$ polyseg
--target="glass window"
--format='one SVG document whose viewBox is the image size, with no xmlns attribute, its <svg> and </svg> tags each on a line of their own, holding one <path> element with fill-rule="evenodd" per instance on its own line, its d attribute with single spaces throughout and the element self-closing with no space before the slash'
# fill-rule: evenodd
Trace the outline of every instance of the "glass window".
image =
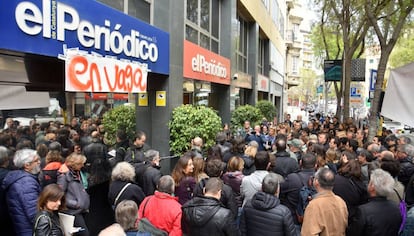
<svg viewBox="0 0 414 236">
<path fill-rule="evenodd" d="M 128 15 L 130 15 L 148 23 L 150 23 L 150 3 L 144 0 L 128 0 Z"/>
<path fill-rule="evenodd" d="M 297 56 L 293 56 L 292 59 L 292 73 L 294 74 L 298 74 L 299 70 L 298 68 L 299 66 L 299 57 Z"/>
<path fill-rule="evenodd" d="M 198 31 L 191 27 L 187 25 L 186 28 L 186 39 L 192 42 L 193 43 L 198 44 Z"/>
<path fill-rule="evenodd" d="M 217 53 L 218 55 L 219 51 L 219 42 L 215 40 L 211 40 L 211 46 L 210 44 L 211 48 L 211 51 Z"/>
<path fill-rule="evenodd" d="M 265 52 L 265 39 L 259 38 L 258 57 L 258 71 L 259 73 L 264 75 L 264 70 Z"/>
<path fill-rule="evenodd" d="M 191 41 L 211 51 L 218 52 L 219 47 L 215 42 L 219 43 L 220 11 L 220 0 L 186 0 L 186 39 L 191 40 L 195 41 Z M 188 25 L 197 32 L 197 38 L 193 37 L 190 39 L 189 36 L 195 36 L 189 34 L 191 30 L 187 30 Z"/>
<path fill-rule="evenodd" d="M 247 72 L 247 47 L 248 29 L 247 22 L 239 16 L 238 15 L 237 21 L 238 19 L 237 25 L 238 35 L 236 39 L 237 48 L 236 52 L 237 56 L 237 69 L 243 72 Z"/>
<path fill-rule="evenodd" d="M 210 0 L 201 0 L 200 17 L 200 24 L 201 28 L 202 28 L 209 32 L 210 30 Z"/>
<path fill-rule="evenodd" d="M 200 46 L 206 48 L 210 48 L 210 39 L 207 35 L 200 33 Z"/>
<path fill-rule="evenodd" d="M 98 0 L 98 1 L 118 10 L 124 12 L 124 0 Z"/>
<path fill-rule="evenodd" d="M 198 24 L 198 19 L 197 21 L 198 15 L 198 1 L 196 0 L 187 0 L 187 19 L 192 22 L 196 24 Z"/>
<path fill-rule="evenodd" d="M 218 17 L 220 14 L 220 8 L 219 1 L 212 1 L 212 9 L 211 11 L 213 16 L 211 18 L 211 32 L 212 36 L 218 39 L 219 37 L 219 29 L 220 21 L 219 23 L 220 17 Z"/>
</svg>

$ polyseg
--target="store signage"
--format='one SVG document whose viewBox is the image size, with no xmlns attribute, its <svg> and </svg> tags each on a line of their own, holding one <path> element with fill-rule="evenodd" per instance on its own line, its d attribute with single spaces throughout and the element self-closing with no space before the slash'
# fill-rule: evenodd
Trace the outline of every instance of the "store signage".
<svg viewBox="0 0 414 236">
<path fill-rule="evenodd" d="M 126 59 L 147 64 L 151 71 L 163 74 L 169 74 L 169 35 L 165 32 L 96 1 L 74 0 L 28 0 L 24 1 L 18 0 L 0 0 L 0 44 L 0 49 L 3 49 L 55 57 L 63 53 L 63 48 L 78 48 L 85 51 L 97 53 L 101 55 L 109 55 L 121 59 Z"/>
<path fill-rule="evenodd" d="M 230 60 L 201 47 L 190 42 L 185 40 L 184 43 L 184 58 L 183 62 L 184 66 L 184 77 L 189 78 L 207 81 L 215 83 L 225 84 L 230 85 Z"/>
<path fill-rule="evenodd" d="M 131 63 L 131 62 L 93 55 L 73 49 L 65 50 L 65 54 L 59 57 L 65 60 L 65 91 L 90 92 L 104 92 L 127 93 L 134 93 L 145 92 L 147 88 L 147 64 Z"/>
</svg>

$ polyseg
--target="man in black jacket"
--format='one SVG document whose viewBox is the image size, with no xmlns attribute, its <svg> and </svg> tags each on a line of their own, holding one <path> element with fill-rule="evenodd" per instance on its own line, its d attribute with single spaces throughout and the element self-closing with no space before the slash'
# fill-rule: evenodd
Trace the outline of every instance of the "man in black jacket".
<svg viewBox="0 0 414 236">
<path fill-rule="evenodd" d="M 142 131 L 137 131 L 135 137 L 135 139 L 132 146 L 128 149 L 126 154 L 124 160 L 125 161 L 133 165 L 137 163 L 141 163 L 145 161 L 145 153 L 148 149 L 149 151 L 149 146 L 145 143 L 146 141 L 146 134 Z"/>
<path fill-rule="evenodd" d="M 367 236 L 374 235 L 379 236 L 398 235 L 402 220 L 398 204 L 390 200 L 387 200 L 386 197 L 389 193 L 393 192 L 394 178 L 387 172 L 381 169 L 377 169 L 372 171 L 371 177 L 368 186 L 368 192 L 370 196 L 370 200 L 369 202 L 358 207 L 358 210 L 356 216 L 350 224 L 348 231 L 349 235 L 357 236 L 362 235 Z"/>
<path fill-rule="evenodd" d="M 91 133 L 92 141 L 92 142 L 85 147 L 83 151 L 83 152 L 87 159 L 85 165 L 85 169 L 88 173 L 90 171 L 90 167 L 94 162 L 95 160 L 100 159 L 106 159 L 108 156 L 108 149 L 105 144 L 103 144 L 100 138 L 100 135 L 98 131 L 94 131 Z"/>
<path fill-rule="evenodd" d="M 286 141 L 284 138 L 280 138 L 275 141 L 276 151 L 275 155 L 276 157 L 276 164 L 274 168 L 273 167 L 273 172 L 282 175 L 285 179 L 288 174 L 298 171 L 299 169 L 298 161 L 291 157 L 289 153 L 285 150 L 287 149 Z"/>
<path fill-rule="evenodd" d="M 140 164 L 135 164 L 136 177 L 136 181 L 142 188 L 146 196 L 153 195 L 156 189 L 158 182 L 162 175 L 160 171 L 160 156 L 158 151 L 151 149 L 145 153 L 145 161 Z"/>
<path fill-rule="evenodd" d="M 240 234 L 233 217 L 231 211 L 221 206 L 220 200 L 223 183 L 219 178 L 209 178 L 206 183 L 204 189 L 204 196 L 198 196 L 189 201 L 182 206 L 183 214 L 183 230 L 188 230 L 188 232 L 183 232 L 188 235 L 193 236 L 209 236 L 213 235 L 218 236 L 227 236 L 238 235 Z"/>
<path fill-rule="evenodd" d="M 296 210 L 299 203 L 299 192 L 302 187 L 307 184 L 310 177 L 314 175 L 316 166 L 316 156 L 312 154 L 308 153 L 303 156 L 301 162 L 301 169 L 299 172 L 295 172 L 288 175 L 283 183 L 280 184 L 280 197 L 281 203 L 289 208 L 295 224 L 300 229 L 300 224 L 297 218 Z"/>
<path fill-rule="evenodd" d="M 208 179 L 214 177 L 221 178 L 225 167 L 225 163 L 220 160 L 216 159 L 211 160 L 207 161 L 205 171 L 209 178 L 204 178 L 198 183 L 194 189 L 193 196 L 203 196 L 203 190 Z M 232 213 L 234 218 L 236 218 L 238 211 L 238 206 L 232 189 L 228 184 L 223 184 L 223 187 L 221 193 L 220 201 L 225 208 L 229 209 Z"/>
<path fill-rule="evenodd" d="M 262 187 L 262 191 L 256 193 L 251 200 L 246 203 L 242 211 L 240 229 L 242 235 L 250 236 L 277 235 L 297 235 L 297 231 L 294 224 L 291 213 L 287 207 L 281 204 L 278 198 L 279 190 L 279 183 L 278 176 L 274 173 L 270 173 L 263 178 Z"/>
</svg>

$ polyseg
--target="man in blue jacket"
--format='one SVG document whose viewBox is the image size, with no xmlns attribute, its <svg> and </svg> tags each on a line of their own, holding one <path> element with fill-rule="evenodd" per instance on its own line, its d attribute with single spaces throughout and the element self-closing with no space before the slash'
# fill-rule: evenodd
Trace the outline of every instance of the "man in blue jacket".
<svg viewBox="0 0 414 236">
<path fill-rule="evenodd" d="M 16 235 L 21 236 L 32 236 L 33 221 L 37 211 L 36 209 L 37 201 L 40 191 L 40 186 L 36 176 L 40 171 L 40 157 L 37 155 L 35 150 L 27 149 L 16 151 L 14 158 L 14 165 L 19 169 L 9 172 L 3 180 L 2 188 L 6 191 L 6 199 L 10 216 L 11 216 Z"/>
</svg>

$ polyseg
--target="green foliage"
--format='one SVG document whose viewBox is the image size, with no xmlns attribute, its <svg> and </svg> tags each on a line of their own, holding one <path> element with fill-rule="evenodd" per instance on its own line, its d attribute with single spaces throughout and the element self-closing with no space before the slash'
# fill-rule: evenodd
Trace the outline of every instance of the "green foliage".
<svg viewBox="0 0 414 236">
<path fill-rule="evenodd" d="M 114 145 L 116 142 L 116 134 L 117 130 L 122 129 L 127 133 L 129 140 L 133 140 L 136 128 L 135 111 L 135 107 L 130 105 L 122 105 L 114 108 L 106 112 L 103 116 L 103 124 L 105 128 L 106 133 L 105 140 L 108 145 Z"/>
<path fill-rule="evenodd" d="M 405 65 L 414 61 L 414 50 L 412 50 L 414 47 L 414 34 L 407 34 L 406 36 L 402 37 L 399 38 L 398 42 L 395 47 L 390 56 L 389 63 L 392 68 L 400 67 L 401 66 Z"/>
<path fill-rule="evenodd" d="M 216 111 L 211 108 L 203 106 L 195 106 L 187 104 L 175 108 L 172 112 L 172 117 L 168 125 L 170 129 L 170 139 L 169 143 L 171 152 L 177 155 L 180 155 L 190 149 L 190 140 L 197 136 L 202 138 L 204 142 L 204 146 L 208 148 L 214 145 L 216 135 L 221 129 L 222 122 Z"/>
<path fill-rule="evenodd" d="M 231 121 L 232 129 L 235 131 L 241 128 L 246 120 L 250 121 L 252 125 L 257 123 L 261 120 L 263 116 L 258 108 L 255 107 L 250 105 L 243 105 L 245 106 L 240 106 L 235 109 L 232 113 L 231 117 Z"/>
<path fill-rule="evenodd" d="M 256 105 L 256 108 L 260 110 L 261 114 L 269 121 L 273 121 L 273 120 L 277 113 L 277 109 L 272 103 L 272 102 L 265 100 L 260 100 L 262 101 L 258 101 Z"/>
</svg>

